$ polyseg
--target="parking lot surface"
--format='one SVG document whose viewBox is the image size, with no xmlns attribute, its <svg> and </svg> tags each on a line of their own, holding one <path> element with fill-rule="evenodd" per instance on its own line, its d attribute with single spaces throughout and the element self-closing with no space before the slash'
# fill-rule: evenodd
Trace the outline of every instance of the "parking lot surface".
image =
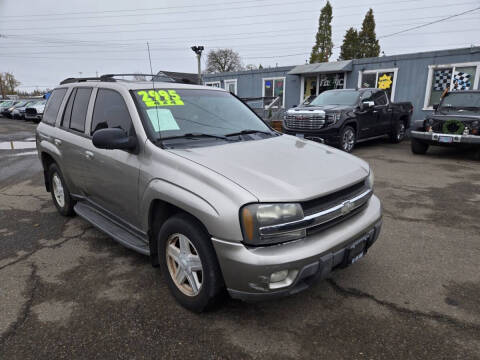
<svg viewBox="0 0 480 360">
<path fill-rule="evenodd" d="M 255 358 L 410 359 L 415 358 L 458 359 L 480 359 L 480 162 L 474 160 L 469 152 L 452 149 L 432 148 L 426 156 L 412 156 L 408 142 L 395 145 L 382 140 L 360 146 L 353 153 L 371 163 L 376 177 L 375 190 L 384 205 L 384 224 L 381 236 L 365 258 L 353 266 L 333 273 L 330 278 L 295 296 L 267 302 L 251 303 L 229 300 L 218 310 L 200 315 L 191 313 L 179 306 L 170 295 L 159 270 L 151 267 L 148 258 L 124 248 L 78 217 L 66 218 L 59 215 L 44 187 L 41 166 L 32 144 L 35 124 L 0 118 L 0 359 L 117 358 L 251 359 Z"/>
</svg>

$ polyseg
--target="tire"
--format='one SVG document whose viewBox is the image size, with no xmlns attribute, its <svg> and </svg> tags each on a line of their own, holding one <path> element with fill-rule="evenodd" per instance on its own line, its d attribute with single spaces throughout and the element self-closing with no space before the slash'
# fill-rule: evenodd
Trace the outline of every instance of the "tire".
<svg viewBox="0 0 480 360">
<path fill-rule="evenodd" d="M 75 204 L 71 196 L 62 174 L 56 163 L 50 165 L 48 173 L 48 179 L 50 186 L 50 190 L 54 204 L 61 215 L 65 216 L 73 216 L 74 212 L 73 208 Z"/>
<path fill-rule="evenodd" d="M 392 143 L 398 143 L 402 142 L 405 138 L 406 132 L 406 126 L 405 121 L 401 120 L 399 120 L 395 125 L 395 127 L 393 131 L 390 135 L 390 139 Z"/>
<path fill-rule="evenodd" d="M 429 144 L 423 142 L 417 139 L 413 138 L 412 137 L 411 144 L 411 150 L 413 154 L 420 154 L 418 155 L 424 154 L 427 152 L 429 145 Z"/>
<path fill-rule="evenodd" d="M 170 291 L 177 301 L 188 310 L 199 313 L 216 307 L 225 296 L 225 288 L 223 278 L 210 237 L 201 224 L 194 218 L 186 214 L 177 214 L 168 219 L 161 228 L 157 237 L 159 264 Z M 179 275 L 175 281 L 175 273 Z"/>
<path fill-rule="evenodd" d="M 340 148 L 344 151 L 350 153 L 353 149 L 356 143 L 356 133 L 354 128 L 350 126 L 345 126 L 342 130 L 340 136 Z"/>
</svg>

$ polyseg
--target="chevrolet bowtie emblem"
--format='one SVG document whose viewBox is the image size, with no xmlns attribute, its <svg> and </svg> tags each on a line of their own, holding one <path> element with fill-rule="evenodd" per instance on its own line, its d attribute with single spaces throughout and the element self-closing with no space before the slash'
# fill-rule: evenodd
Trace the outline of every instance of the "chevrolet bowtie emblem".
<svg viewBox="0 0 480 360">
<path fill-rule="evenodd" d="M 342 216 L 346 215 L 352 211 L 354 206 L 354 205 L 351 201 L 347 200 L 342 205 L 342 207 L 340 211 L 342 215 Z"/>
</svg>

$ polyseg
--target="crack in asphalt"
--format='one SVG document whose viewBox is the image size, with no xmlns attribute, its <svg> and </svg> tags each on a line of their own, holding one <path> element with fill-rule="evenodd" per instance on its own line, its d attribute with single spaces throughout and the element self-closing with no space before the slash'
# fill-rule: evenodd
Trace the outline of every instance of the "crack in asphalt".
<svg viewBox="0 0 480 360">
<path fill-rule="evenodd" d="M 65 237 L 67 236 L 63 236 L 61 237 L 66 239 L 62 241 L 53 245 L 49 245 L 41 246 L 40 248 L 36 249 L 33 251 L 21 256 L 15 260 L 12 261 L 2 266 L 0 266 L 0 271 L 10 266 L 14 265 L 18 263 L 26 260 L 39 251 L 46 248 L 48 249 L 52 249 L 57 248 L 67 242 L 76 238 L 79 238 L 83 236 L 86 232 L 88 230 L 94 228 L 91 226 L 87 226 L 87 227 L 83 229 L 82 233 L 78 235 L 71 236 Z"/>
<path fill-rule="evenodd" d="M 30 314 L 36 291 L 38 286 L 37 267 L 33 262 L 31 265 L 32 271 L 28 280 L 30 284 L 30 289 L 28 292 L 28 298 L 18 316 L 16 320 L 9 328 L 0 338 L 0 348 L 4 347 L 5 343 L 11 336 L 15 335 L 16 331 L 25 323 L 28 318 Z"/>
<path fill-rule="evenodd" d="M 48 195 L 42 195 L 24 194 L 11 194 L 0 192 L 1 197 L 2 196 L 15 197 L 30 197 L 42 202 L 47 201 L 48 201 L 49 198 L 46 196 Z M 48 198 L 42 198 L 42 196 L 44 196 Z"/>
<path fill-rule="evenodd" d="M 327 281 L 335 291 L 346 297 L 351 296 L 351 297 L 368 299 L 395 312 L 408 316 L 419 317 L 439 322 L 465 330 L 469 330 L 480 331 L 480 325 L 461 321 L 450 316 L 436 312 L 423 312 L 402 307 L 394 303 L 387 301 L 378 299 L 372 295 L 355 288 L 345 288 L 339 285 L 332 279 L 327 279 Z"/>
</svg>

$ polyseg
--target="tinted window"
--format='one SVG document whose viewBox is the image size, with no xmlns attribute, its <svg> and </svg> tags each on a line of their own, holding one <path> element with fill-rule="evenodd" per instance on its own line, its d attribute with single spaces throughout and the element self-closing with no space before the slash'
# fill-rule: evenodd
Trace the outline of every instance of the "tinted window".
<svg viewBox="0 0 480 360">
<path fill-rule="evenodd" d="M 374 101 L 375 105 L 386 105 L 388 101 L 387 100 L 386 94 L 382 91 L 377 91 L 373 96 Z"/>
<path fill-rule="evenodd" d="M 85 128 L 85 124 L 88 105 L 90 97 L 92 90 L 91 88 L 78 88 L 76 92 L 71 112 L 70 127 L 72 129 L 80 132 L 84 132 Z"/>
<path fill-rule="evenodd" d="M 373 92 L 369 90 L 368 90 L 364 92 L 363 92 L 361 96 L 361 101 L 364 102 L 369 101 L 373 101 Z"/>
<path fill-rule="evenodd" d="M 357 102 L 359 93 L 356 91 L 347 90 L 345 91 L 326 91 L 317 96 L 309 105 L 349 105 L 354 106 Z"/>
<path fill-rule="evenodd" d="M 105 128 L 120 128 L 129 133 L 132 131 L 132 123 L 128 109 L 121 94 L 113 90 L 105 89 L 99 89 L 97 93 L 93 114 L 91 130 L 91 135 L 97 130 Z"/>
<path fill-rule="evenodd" d="M 42 121 L 46 123 L 51 125 L 55 124 L 58 112 L 62 102 L 67 90 L 65 87 L 60 89 L 55 89 L 51 94 L 47 103 L 44 113 Z"/>
<path fill-rule="evenodd" d="M 64 113 L 62 119 L 61 126 L 67 128 L 71 127 L 70 126 L 70 122 L 73 104 L 73 103 L 77 89 L 75 88 L 74 88 L 71 93 L 67 103 L 65 107 Z"/>
</svg>

